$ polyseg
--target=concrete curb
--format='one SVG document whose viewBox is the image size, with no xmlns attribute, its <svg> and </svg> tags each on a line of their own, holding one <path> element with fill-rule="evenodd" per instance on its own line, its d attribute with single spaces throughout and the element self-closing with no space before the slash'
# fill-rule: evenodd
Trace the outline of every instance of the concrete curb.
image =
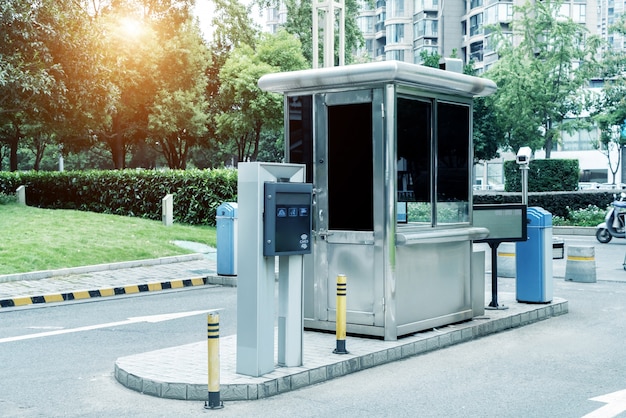
<svg viewBox="0 0 626 418">
<path fill-rule="evenodd" d="M 0 283 L 13 281 L 30 280 L 37 280 L 54 277 L 77 274 L 81 274 L 121 269 L 174 263 L 198 260 L 205 256 L 199 253 L 190 254 L 142 260 L 84 266 L 54 270 L 47 270 L 23 273 L 0 275 Z"/>
<path fill-rule="evenodd" d="M 553 236 L 558 235 L 572 235 L 591 236 L 595 236 L 596 232 L 596 227 L 586 227 L 564 226 L 553 226 Z"/>
<path fill-rule="evenodd" d="M 0 300 L 0 308 L 18 307 L 27 305 L 69 301 L 112 296 L 132 294 L 173 289 L 211 284 L 208 277 L 199 277 L 201 278 L 179 279 L 175 280 L 122 286 L 119 287 L 77 291 L 43 295 L 18 297 L 9 299 Z"/>
<path fill-rule="evenodd" d="M 492 311 L 489 316 L 473 318 L 474 320 L 424 332 L 395 341 L 383 341 L 349 336 L 350 352 L 359 353 L 340 356 L 323 354 L 321 360 L 306 349 L 318 350 L 324 346 L 324 353 L 329 353 L 334 341 L 334 334 L 305 331 L 305 358 L 305 365 L 301 367 L 279 367 L 273 372 L 257 378 L 234 374 L 234 359 L 221 367 L 224 372 L 220 385 L 221 399 L 227 401 L 261 399 L 315 384 L 362 370 L 458 344 L 568 313 L 568 301 L 560 298 L 554 298 L 553 302 L 547 305 L 525 304 L 513 312 L 503 311 Z M 201 342 L 120 358 L 115 363 L 114 375 L 117 381 L 127 388 L 152 396 L 173 399 L 206 401 L 207 397 L 206 368 L 197 366 L 206 358 L 206 342 Z M 236 344 L 236 336 L 228 336 L 221 339 L 220 352 L 230 358 Z M 165 373 L 152 373 L 142 368 L 142 363 L 158 364 Z M 188 373 L 178 374 L 173 371 L 178 369 L 187 370 L 203 369 L 204 373 Z"/>
</svg>

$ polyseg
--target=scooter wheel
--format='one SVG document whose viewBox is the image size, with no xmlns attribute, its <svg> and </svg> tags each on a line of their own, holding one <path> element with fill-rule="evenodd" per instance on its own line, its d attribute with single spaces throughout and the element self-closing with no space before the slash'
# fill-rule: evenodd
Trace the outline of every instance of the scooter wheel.
<svg viewBox="0 0 626 418">
<path fill-rule="evenodd" d="M 602 243 L 607 243 L 611 241 L 612 237 L 611 233 L 606 229 L 598 229 L 596 233 L 596 237 L 599 242 Z"/>
</svg>

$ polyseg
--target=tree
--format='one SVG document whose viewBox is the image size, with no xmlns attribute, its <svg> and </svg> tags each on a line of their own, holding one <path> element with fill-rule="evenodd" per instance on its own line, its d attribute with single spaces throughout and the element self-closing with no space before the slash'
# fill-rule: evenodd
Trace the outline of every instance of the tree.
<svg viewBox="0 0 626 418">
<path fill-rule="evenodd" d="M 301 52 L 301 44 L 296 38 L 284 31 L 280 31 L 275 35 L 263 34 L 255 52 L 249 45 L 241 45 L 235 49 L 220 72 L 220 94 L 224 104 L 228 104 L 227 110 L 215 116 L 216 132 L 222 139 L 223 143 L 230 144 L 230 150 L 236 151 L 238 161 L 257 161 L 262 130 L 275 131 L 281 129 L 283 122 L 283 100 L 281 95 L 261 91 L 257 84 L 260 77 L 268 73 L 296 70 L 306 68 L 306 61 Z"/>
<path fill-rule="evenodd" d="M 207 85 L 206 74 L 210 61 L 208 50 L 202 39 L 199 28 L 190 18 L 173 37 L 163 44 L 163 53 L 158 68 L 158 89 L 148 117 L 148 136 L 160 146 L 170 168 L 185 169 L 190 149 L 207 133 L 207 125 L 209 124 L 208 105 L 205 94 Z"/>
<path fill-rule="evenodd" d="M 598 127 L 600 131 L 600 136 L 597 147 L 607 158 L 613 184 L 615 184 L 615 177 L 622 161 L 622 150 L 626 143 L 626 55 L 620 50 L 614 50 L 607 48 L 604 52 L 600 70 L 598 74 L 605 81 L 602 91 L 598 94 L 590 95 L 589 99 L 592 104 L 591 109 L 591 119 Z M 611 32 L 626 34 L 626 16 L 622 15 L 615 25 L 610 28 Z M 615 160 L 611 156 L 616 155 Z"/>
<path fill-rule="evenodd" d="M 474 99 L 473 114 L 473 153 L 475 162 L 493 159 L 499 155 L 499 150 L 503 144 L 504 133 L 495 122 L 495 109 L 492 100 L 488 97 L 479 97 Z M 439 63 L 442 57 L 439 53 L 423 50 L 420 55 L 422 61 L 422 65 L 434 68 L 439 68 Z M 474 75 L 473 63 L 471 62 L 464 66 L 464 73 L 468 75 Z M 452 58 L 456 58 L 456 51 L 453 51 Z"/>
<path fill-rule="evenodd" d="M 0 88 L 0 140 L 9 147 L 9 170 L 17 171 L 17 150 L 23 135 L 23 126 L 29 118 L 37 117 L 44 102 L 54 100 L 55 95 L 62 93 L 56 80 L 61 76 L 62 68 L 55 63 L 47 43 L 53 35 L 58 20 L 62 17 L 51 0 L 43 1 L 35 5 L 17 0 L 11 0 L 0 3 L 0 15 L 2 19 L 0 23 Z M 57 5 L 60 9 L 64 4 Z"/>
<path fill-rule="evenodd" d="M 596 66 L 596 53 L 601 42 L 598 37 L 589 35 L 585 27 L 560 14 L 561 0 L 551 0 L 540 2 L 527 3 L 515 9 L 516 14 L 512 24 L 512 37 L 496 31 L 496 49 L 500 58 L 485 75 L 497 83 L 499 88 L 494 98 L 494 104 L 497 108 L 496 113 L 501 129 L 505 132 L 508 146 L 515 150 L 522 146 L 530 146 L 533 150 L 544 148 L 548 159 L 553 147 L 559 139 L 560 130 L 569 128 L 562 123 L 568 116 L 580 114 L 583 107 L 581 90 Z"/>
<path fill-rule="evenodd" d="M 107 81 L 113 85 L 113 93 L 108 96 L 107 105 L 102 107 L 100 114 L 104 116 L 99 122 L 93 124 L 92 132 L 95 139 L 106 144 L 110 151 L 115 169 L 126 168 L 128 152 L 132 149 L 142 149 L 147 136 L 150 111 L 159 92 L 159 64 L 163 58 L 164 51 L 161 47 L 177 36 L 190 18 L 193 0 L 109 0 L 93 3 L 98 5 L 91 8 L 94 18 L 103 28 L 103 43 L 99 51 L 108 70 Z"/>
</svg>

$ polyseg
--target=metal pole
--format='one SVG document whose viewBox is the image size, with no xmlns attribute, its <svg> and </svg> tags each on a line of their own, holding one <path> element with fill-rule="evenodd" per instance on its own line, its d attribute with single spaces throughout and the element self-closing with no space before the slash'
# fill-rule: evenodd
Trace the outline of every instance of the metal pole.
<svg viewBox="0 0 626 418">
<path fill-rule="evenodd" d="M 492 310 L 504 310 L 509 308 L 498 303 L 498 296 L 497 267 L 497 249 L 500 243 L 491 241 L 489 245 L 491 249 L 491 257 L 492 283 L 491 287 L 492 295 L 492 299 L 488 306 L 485 307 L 485 309 Z"/>
<path fill-rule="evenodd" d="M 208 313 L 207 326 L 207 337 L 208 359 L 208 400 L 205 404 L 205 409 L 219 409 L 223 408 L 223 403 L 220 399 L 220 369 L 219 346 L 219 313 Z"/>
<path fill-rule="evenodd" d="M 523 164 L 525 165 L 520 165 L 521 174 L 522 178 L 522 204 L 527 205 L 528 205 L 528 174 L 529 168 L 528 164 Z"/>
<path fill-rule="evenodd" d="M 332 353 L 339 354 L 346 354 L 350 353 L 346 349 L 346 308 L 347 286 L 347 280 L 346 275 L 340 273 L 337 277 L 336 315 L 336 348 Z"/>
</svg>

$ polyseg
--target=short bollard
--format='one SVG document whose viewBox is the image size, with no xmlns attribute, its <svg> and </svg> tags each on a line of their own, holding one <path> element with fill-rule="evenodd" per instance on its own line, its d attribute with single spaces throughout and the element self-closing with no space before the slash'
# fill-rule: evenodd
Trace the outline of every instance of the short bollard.
<svg viewBox="0 0 626 418">
<path fill-rule="evenodd" d="M 336 348 L 332 353 L 339 354 L 346 354 L 350 353 L 346 349 L 346 308 L 347 286 L 347 280 L 346 275 L 340 274 L 337 277 L 336 315 Z"/>
<path fill-rule="evenodd" d="M 209 313 L 207 323 L 208 365 L 208 400 L 205 404 L 205 409 L 219 409 L 223 408 L 223 403 L 220 399 L 220 369 L 219 346 L 219 313 Z"/>
<path fill-rule="evenodd" d="M 596 283 L 596 274 L 595 251 L 594 246 L 568 246 L 567 255 L 565 277 L 565 281 L 592 283 Z"/>
</svg>

